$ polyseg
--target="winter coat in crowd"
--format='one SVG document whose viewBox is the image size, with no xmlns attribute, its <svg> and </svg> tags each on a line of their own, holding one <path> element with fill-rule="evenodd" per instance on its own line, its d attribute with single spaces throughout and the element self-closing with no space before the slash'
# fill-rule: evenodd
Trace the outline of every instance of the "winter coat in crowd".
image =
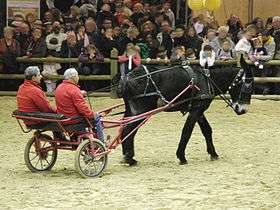
<svg viewBox="0 0 280 210">
<path fill-rule="evenodd" d="M 229 49 L 226 51 L 222 49 L 219 49 L 216 54 L 217 61 L 218 60 L 231 60 L 235 58 L 235 53 L 233 49 Z"/>
<path fill-rule="evenodd" d="M 40 58 L 41 56 L 41 58 L 46 56 L 46 53 L 47 49 L 45 40 L 42 36 L 40 39 L 36 40 L 33 39 L 33 38 L 28 41 L 28 45 L 27 52 L 29 53 L 29 57 L 35 57 Z"/>
<path fill-rule="evenodd" d="M 239 53 L 237 52 L 245 53 L 245 55 L 249 55 L 249 54 L 252 50 L 252 46 L 249 40 L 247 40 L 244 36 L 243 38 L 239 40 L 234 49 L 235 49 L 236 52 Z"/>
<path fill-rule="evenodd" d="M 201 47 L 203 42 L 203 40 L 197 35 L 193 37 L 187 36 L 186 37 L 186 44 L 187 48 L 190 48 L 194 50 L 196 57 L 199 57 L 199 52 L 201 51 Z"/>
<path fill-rule="evenodd" d="M 0 68 L 0 72 L 11 73 L 18 73 L 19 69 L 16 60 L 16 58 L 20 56 L 21 54 L 20 46 L 17 40 L 13 39 L 10 46 L 9 47 L 4 37 L 3 39 L 0 39 L 0 58 L 2 58 L 4 65 L 2 71 Z"/>
<path fill-rule="evenodd" d="M 228 37 L 224 38 L 223 39 L 217 36 L 218 37 L 214 38 L 213 43 L 214 47 L 214 51 L 216 52 L 220 49 L 222 48 L 222 44 L 226 41 L 228 41 L 230 43 L 231 49 L 234 49 L 235 45 L 233 41 L 232 42 L 231 38 Z"/>
</svg>

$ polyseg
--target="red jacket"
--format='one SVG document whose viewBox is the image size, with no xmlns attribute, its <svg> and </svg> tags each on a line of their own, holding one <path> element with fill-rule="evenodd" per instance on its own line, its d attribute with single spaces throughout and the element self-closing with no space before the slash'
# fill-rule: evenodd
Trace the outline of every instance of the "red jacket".
<svg viewBox="0 0 280 210">
<path fill-rule="evenodd" d="M 64 80 L 56 89 L 55 94 L 55 99 L 57 107 L 57 112 L 64 115 L 64 116 L 69 117 L 83 116 L 90 119 L 94 117 L 94 113 L 90 108 L 86 102 L 82 94 L 79 86 L 68 80 Z M 78 121 L 72 121 L 68 123 L 75 123 Z"/>
<path fill-rule="evenodd" d="M 139 55 L 135 55 L 133 56 L 132 57 L 132 62 L 135 64 L 133 65 L 139 66 L 141 63 L 141 57 Z M 123 56 L 118 56 L 118 61 L 121 63 L 123 63 L 129 60 L 129 56 L 125 55 L 121 55 Z"/>
<path fill-rule="evenodd" d="M 23 84 L 19 87 L 17 94 L 17 102 L 18 110 L 22 112 L 39 112 L 56 113 L 56 109 L 52 107 L 51 106 L 45 94 L 42 90 L 42 89 L 37 83 L 32 81 L 33 80 L 25 80 Z M 25 121 L 25 124 L 29 125 L 33 124 L 37 124 L 40 122 L 30 121 Z"/>
</svg>

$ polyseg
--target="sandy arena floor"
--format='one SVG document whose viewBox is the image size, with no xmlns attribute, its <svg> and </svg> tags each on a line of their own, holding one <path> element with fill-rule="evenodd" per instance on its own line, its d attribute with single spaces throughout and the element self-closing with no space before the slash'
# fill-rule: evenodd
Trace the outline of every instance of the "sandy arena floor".
<svg viewBox="0 0 280 210">
<path fill-rule="evenodd" d="M 206 152 L 206 144 L 197 126 L 187 148 L 188 165 L 180 166 L 175 156 L 180 135 L 186 116 L 182 117 L 181 113 L 162 113 L 155 116 L 139 132 L 136 139 L 136 158 L 141 163 L 136 167 L 128 167 L 119 163 L 121 159 L 121 146 L 110 154 L 107 168 L 102 178 L 88 179 L 82 179 L 76 172 L 74 166 L 74 152 L 63 151 L 59 152 L 56 164 L 50 172 L 37 174 L 29 172 L 24 163 L 23 155 L 25 144 L 32 134 L 23 134 L 17 124 L 16 120 L 11 118 L 10 113 L 16 106 L 14 97 L 1 97 L 0 124 L 0 178 L 0 209 L 103 209 L 154 209 L 158 210 L 191 209 L 280 209 L 280 118 L 280 102 L 253 100 L 248 114 L 241 116 L 236 116 L 231 109 L 225 108 L 225 104 L 221 101 L 215 101 L 209 109 L 206 114 L 213 128 L 215 145 L 221 159 L 217 161 L 212 162 Z M 97 109 L 118 103 L 119 101 L 106 98 L 93 98 L 92 103 Z"/>
</svg>

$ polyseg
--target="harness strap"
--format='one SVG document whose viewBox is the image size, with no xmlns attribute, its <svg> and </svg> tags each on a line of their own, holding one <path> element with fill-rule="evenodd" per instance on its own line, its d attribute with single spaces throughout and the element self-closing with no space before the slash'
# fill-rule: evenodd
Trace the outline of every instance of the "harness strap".
<svg viewBox="0 0 280 210">
<path fill-rule="evenodd" d="M 151 73 L 150 73 L 145 65 L 142 65 L 144 70 L 145 70 L 146 74 L 147 81 L 144 93 L 136 96 L 133 98 L 140 98 L 145 96 L 149 96 L 158 95 L 161 99 L 163 101 L 166 103 L 169 103 L 162 94 L 161 92 L 152 78 L 152 77 Z M 151 82 L 154 87 L 156 91 L 155 92 L 147 93 L 146 93 L 150 80 Z"/>
</svg>

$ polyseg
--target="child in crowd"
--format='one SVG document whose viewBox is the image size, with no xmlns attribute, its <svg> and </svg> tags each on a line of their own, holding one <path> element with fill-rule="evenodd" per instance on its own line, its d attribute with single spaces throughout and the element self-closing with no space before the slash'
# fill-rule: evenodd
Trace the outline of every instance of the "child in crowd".
<svg viewBox="0 0 280 210">
<path fill-rule="evenodd" d="M 200 51 L 200 56 L 199 60 L 200 64 L 202 67 L 207 69 L 208 67 L 212 67 L 214 65 L 215 59 L 215 53 L 213 49 L 210 45 L 205 45 L 203 49 L 203 50 Z"/>
<path fill-rule="evenodd" d="M 167 51 L 164 46 L 160 46 L 158 49 L 158 51 L 156 55 L 156 59 L 159 60 L 161 59 L 168 60 Z"/>
<path fill-rule="evenodd" d="M 95 60 L 101 62 L 104 60 L 104 57 L 99 51 L 94 44 L 90 44 L 86 47 L 82 48 L 82 51 L 80 55 L 79 56 L 79 61 L 81 61 L 79 68 L 79 73 L 82 75 L 94 75 L 99 74 L 101 70 L 100 65 L 101 64 L 93 63 L 85 63 L 92 60 Z"/>
<path fill-rule="evenodd" d="M 186 59 L 189 60 L 195 60 L 196 58 L 195 52 L 192 48 L 188 48 L 185 53 Z"/>
<path fill-rule="evenodd" d="M 125 74 L 126 74 L 130 71 L 135 67 L 140 65 L 141 63 L 141 58 L 139 52 L 140 54 L 140 48 L 132 43 L 128 43 L 126 47 L 126 50 L 123 55 L 119 56 L 118 59 L 120 63 L 124 64 L 125 65 L 121 65 L 120 70 L 122 75 Z"/>
<path fill-rule="evenodd" d="M 222 44 L 222 48 L 217 51 L 216 59 L 217 58 L 219 60 L 231 60 L 235 58 L 235 55 L 233 49 L 231 49 L 231 47 L 230 42 L 226 40 Z"/>
<path fill-rule="evenodd" d="M 179 61 L 183 62 L 181 61 L 186 61 L 185 53 L 185 49 L 184 46 L 176 46 L 174 49 L 174 51 L 170 58 L 171 62 Z"/>
<path fill-rule="evenodd" d="M 43 65 L 43 69 L 42 74 L 45 78 L 45 80 L 44 81 L 46 86 L 47 92 L 54 92 L 56 87 L 56 80 L 52 80 L 48 79 L 49 76 L 58 75 L 58 73 L 57 71 L 61 69 L 61 67 L 60 63 L 44 63 Z M 48 49 L 49 58 L 50 57 L 56 57 L 57 55 L 57 51 L 54 49 Z M 50 45 L 56 45 L 58 44 L 58 40 L 57 38 L 53 38 L 49 41 L 50 43 Z"/>
<path fill-rule="evenodd" d="M 257 38 L 253 38 L 252 41 L 254 46 L 253 49 L 251 56 L 250 54 L 250 59 L 255 63 L 253 64 L 259 68 L 259 69 L 263 69 L 264 68 L 263 64 L 264 65 L 265 60 L 263 60 L 262 61 L 261 56 L 266 55 L 268 55 L 268 53 L 266 49 L 263 45 L 262 36 L 258 36 Z"/>
</svg>

